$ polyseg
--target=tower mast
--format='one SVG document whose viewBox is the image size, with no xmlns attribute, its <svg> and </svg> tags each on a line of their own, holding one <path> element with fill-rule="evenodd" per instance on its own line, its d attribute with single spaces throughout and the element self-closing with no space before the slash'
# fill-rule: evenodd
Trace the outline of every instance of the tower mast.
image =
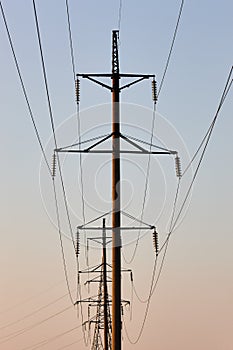
<svg viewBox="0 0 233 350">
<path fill-rule="evenodd" d="M 112 350 L 121 350 L 121 233 L 120 229 L 121 223 L 121 193 L 120 170 L 120 111 L 119 107 L 120 103 L 119 76 L 118 40 L 118 31 L 113 31 L 112 44 Z"/>
</svg>

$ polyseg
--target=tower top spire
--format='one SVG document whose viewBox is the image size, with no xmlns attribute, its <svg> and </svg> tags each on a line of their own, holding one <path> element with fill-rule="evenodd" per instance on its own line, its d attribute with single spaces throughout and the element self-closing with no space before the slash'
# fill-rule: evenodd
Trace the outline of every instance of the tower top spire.
<svg viewBox="0 0 233 350">
<path fill-rule="evenodd" d="M 113 30 L 112 33 L 112 73 L 115 74 L 119 74 L 119 61 L 118 48 L 119 30 Z"/>
</svg>

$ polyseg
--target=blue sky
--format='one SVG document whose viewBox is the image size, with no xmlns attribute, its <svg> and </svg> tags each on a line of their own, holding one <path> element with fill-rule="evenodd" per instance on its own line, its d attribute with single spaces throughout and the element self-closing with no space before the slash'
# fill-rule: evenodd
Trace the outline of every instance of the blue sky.
<svg viewBox="0 0 233 350">
<path fill-rule="evenodd" d="M 189 207 L 182 223 L 172 236 L 165 265 L 158 289 L 153 297 L 144 333 L 139 343 L 133 346 L 129 343 L 123 329 L 124 349 L 137 349 L 154 343 L 161 350 L 209 348 L 216 350 L 232 350 L 231 328 L 233 315 L 231 299 L 233 290 L 232 267 L 232 225 L 231 221 L 233 197 L 232 89 L 219 116 L 195 185 Z M 1 327 L 18 319 L 66 293 L 58 235 L 54 223 L 54 209 L 51 185 L 43 164 L 41 169 L 41 155 L 20 87 L 4 26 L 1 19 L 0 42 L 1 146 L 1 270 L 2 282 L 0 311 Z M 187 161 L 186 152 L 194 153 L 211 122 L 218 105 L 232 62 L 232 19 L 233 5 L 231 1 L 185 1 L 183 12 L 173 53 L 158 105 L 158 136 L 178 148 L 184 168 Z M 162 76 L 180 5 L 180 1 L 140 1 L 122 0 L 122 9 L 120 39 L 120 65 L 122 72 L 155 74 L 159 83 Z M 54 117 L 56 126 L 64 125 L 58 129 L 59 143 L 73 142 L 75 137 L 74 120 L 75 106 L 65 7 L 65 1 L 41 1 L 37 5 Z M 111 68 L 111 31 L 118 27 L 119 1 L 81 2 L 69 0 L 76 67 L 77 72 L 109 72 Z M 31 0 L 2 1 L 22 73 L 43 143 L 47 144 L 51 135 Z M 146 220 L 153 223 L 167 192 L 163 214 L 156 223 L 162 240 L 165 234 L 176 182 L 172 160 L 153 161 L 150 179 L 150 193 L 145 213 Z M 152 101 L 150 82 L 144 82 L 122 93 L 122 121 L 124 128 L 141 136 L 141 129 L 150 130 Z M 88 133 L 94 126 L 99 133 L 98 125 L 110 124 L 110 96 L 108 92 L 88 82 L 81 81 L 81 115 L 82 131 Z M 110 186 L 108 157 L 88 160 L 84 157 L 84 186 L 87 203 L 101 211 L 109 206 L 109 192 L 100 193 Z M 23 349 L 80 324 L 73 309 L 37 328 L 4 344 L 4 349 Z M 139 215 L 143 192 L 143 170 L 147 161 L 123 160 L 125 201 L 131 197 L 127 210 Z M 151 237 L 148 233 L 140 242 L 136 258 L 132 266 L 138 291 L 144 298 L 148 293 L 154 256 Z M 74 212 L 72 219 L 73 226 L 80 224 L 81 210 L 77 158 L 67 157 L 64 164 L 64 172 L 71 208 Z M 33 324 L 70 305 L 68 298 L 32 318 L 4 330 L 3 336 Z M 145 306 L 138 303 L 134 295 L 133 321 L 126 312 L 126 322 L 130 335 L 135 338 L 140 327 Z M 75 261 L 70 240 L 64 240 L 71 287 L 75 286 Z M 54 350 L 80 339 L 83 335 L 79 330 L 43 347 Z M 124 296 L 130 298 L 130 283 L 124 278 Z M 100 258 L 99 251 L 94 250 L 90 263 L 96 263 Z M 134 244 L 125 247 L 124 253 L 128 258 L 132 253 Z M 86 218 L 91 219 L 95 213 L 88 206 Z M 46 150 L 50 161 L 52 146 L 50 141 Z M 181 202 L 189 181 L 190 176 L 181 191 Z M 84 251 L 81 251 L 81 266 L 85 266 Z M 64 220 L 62 226 L 65 232 L 68 226 Z M 79 348 L 84 349 L 84 344 L 80 341 Z M 30 303 L 21 303 L 32 297 Z M 51 287 L 48 292 L 40 293 Z M 77 348 L 75 343 L 70 349 Z"/>
</svg>

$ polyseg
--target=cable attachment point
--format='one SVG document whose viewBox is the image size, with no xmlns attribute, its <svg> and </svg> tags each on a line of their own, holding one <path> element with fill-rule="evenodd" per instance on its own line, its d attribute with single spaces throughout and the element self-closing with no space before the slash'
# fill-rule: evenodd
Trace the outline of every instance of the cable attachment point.
<svg viewBox="0 0 233 350">
<path fill-rule="evenodd" d="M 157 99 L 158 101 L 157 90 L 157 83 L 155 79 L 153 79 L 152 82 L 152 99 L 156 105 Z"/>
<path fill-rule="evenodd" d="M 176 153 L 175 161 L 176 175 L 178 178 L 181 178 L 182 176 L 181 166 L 181 162 L 179 157 Z"/>
<path fill-rule="evenodd" d="M 80 101 L 80 80 L 78 79 L 76 79 L 75 84 L 76 101 L 76 103 L 79 103 Z"/>
<path fill-rule="evenodd" d="M 157 229 L 154 229 L 153 236 L 153 242 L 156 255 L 157 257 L 159 252 L 159 247 L 158 234 L 156 230 Z"/>
<path fill-rule="evenodd" d="M 76 236 L 76 243 L 75 250 L 76 256 L 78 259 L 78 256 L 80 252 L 80 234 L 78 230 L 77 229 Z"/>
<path fill-rule="evenodd" d="M 56 154 L 54 151 L 52 159 L 52 177 L 54 180 L 56 173 Z"/>
</svg>

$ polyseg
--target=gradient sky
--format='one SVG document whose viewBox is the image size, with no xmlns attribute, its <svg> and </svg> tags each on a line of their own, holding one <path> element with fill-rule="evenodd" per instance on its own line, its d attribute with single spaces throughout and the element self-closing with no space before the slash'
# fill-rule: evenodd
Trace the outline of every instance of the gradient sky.
<svg viewBox="0 0 233 350">
<path fill-rule="evenodd" d="M 21 320 L 25 316 L 67 294 L 58 234 L 56 228 L 51 183 L 45 168 L 22 93 L 2 19 L 0 23 L 1 131 L 1 253 L 0 348 L 6 350 L 34 349 L 33 345 L 69 330 L 81 323 L 67 296 L 30 317 Z M 232 350 L 233 296 L 233 233 L 232 224 L 233 192 L 232 89 L 220 114 L 194 187 L 192 197 L 179 226 L 172 236 L 160 282 L 151 302 L 148 318 L 140 341 L 134 346 L 130 344 L 123 328 L 123 349 L 128 350 L 146 347 L 162 350 L 194 350 L 199 349 Z M 175 47 L 159 102 L 156 134 L 168 147 L 179 151 L 184 169 L 188 161 L 188 153 L 194 153 L 211 122 L 218 105 L 232 62 L 232 21 L 233 1 L 196 1 L 185 2 Z M 159 83 L 162 76 L 181 1 L 143 1 L 122 0 L 122 10 L 120 40 L 120 65 L 122 72 L 155 74 Z M 65 1 L 50 1 L 40 0 L 37 5 L 54 117 L 57 131 L 59 145 L 72 143 L 76 139 L 75 108 L 66 14 Z M 70 1 L 70 10 L 77 72 L 108 72 L 111 68 L 111 31 L 118 26 L 119 1 Z M 37 124 L 50 162 L 52 151 L 51 135 L 31 0 L 9 1 L 3 0 L 3 4 L 20 66 Z M 162 242 L 165 238 L 176 187 L 173 160 L 152 160 L 148 197 L 145 208 L 145 221 L 156 224 Z M 110 209 L 110 165 L 108 157 L 90 158 L 84 157 L 83 162 L 87 221 Z M 122 97 L 122 115 L 123 129 L 131 134 L 149 139 L 152 112 L 151 89 L 148 81 L 126 90 Z M 86 138 L 109 131 L 111 97 L 108 92 L 87 82 L 81 82 L 81 115 L 82 131 Z M 129 212 L 138 217 L 141 209 L 146 160 L 123 158 L 123 204 Z M 143 299 L 149 292 L 154 256 L 151 233 L 141 239 L 135 260 L 130 266 L 123 261 L 124 268 L 133 268 L 136 288 Z M 69 200 L 73 228 L 81 224 L 80 182 L 78 176 L 78 157 L 64 158 L 64 175 Z M 140 304 L 134 294 L 132 320 L 129 311 L 125 311 L 126 326 L 132 341 L 136 338 L 143 319 L 146 304 Z M 85 349 L 80 328 L 44 345 L 42 349 L 56 350 L 76 341 L 69 349 Z M 75 290 L 75 261 L 71 241 L 65 237 L 64 242 L 71 288 Z M 69 310 L 6 342 L 8 334 L 13 336 L 71 305 Z M 125 299 L 131 299 L 131 288 L 128 276 L 123 278 L 123 295 Z M 130 243 L 123 250 L 127 260 L 135 249 L 132 235 L 125 240 Z M 91 249 L 90 265 L 100 262 L 100 249 Z M 63 232 L 68 233 L 60 192 L 59 199 Z M 181 188 L 179 204 L 184 197 L 191 176 L 189 173 Z M 81 246 L 80 264 L 85 269 L 85 252 Z M 84 287 L 83 296 L 88 293 Z"/>
</svg>

